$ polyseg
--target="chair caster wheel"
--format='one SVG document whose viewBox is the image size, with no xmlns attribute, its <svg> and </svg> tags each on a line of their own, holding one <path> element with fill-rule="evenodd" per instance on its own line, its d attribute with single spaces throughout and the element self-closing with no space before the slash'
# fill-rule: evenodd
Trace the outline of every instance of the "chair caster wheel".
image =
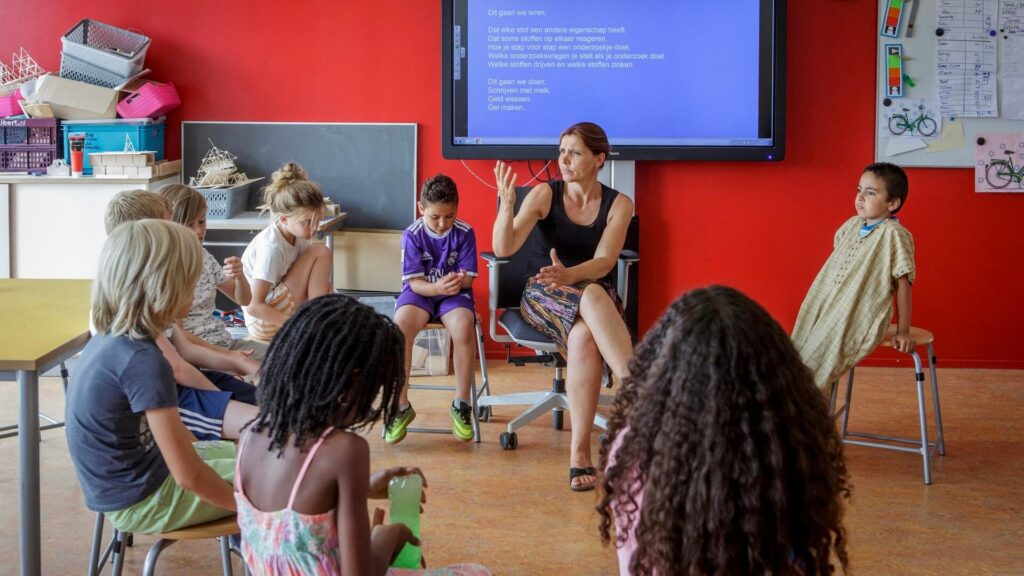
<svg viewBox="0 0 1024 576">
<path fill-rule="evenodd" d="M 484 407 L 478 407 L 478 419 L 483 422 L 489 421 L 491 414 L 491 406 L 486 406 Z"/>
<path fill-rule="evenodd" d="M 516 449 L 518 442 L 516 433 L 502 432 L 499 437 L 499 442 L 503 450 L 512 450 Z"/>
</svg>

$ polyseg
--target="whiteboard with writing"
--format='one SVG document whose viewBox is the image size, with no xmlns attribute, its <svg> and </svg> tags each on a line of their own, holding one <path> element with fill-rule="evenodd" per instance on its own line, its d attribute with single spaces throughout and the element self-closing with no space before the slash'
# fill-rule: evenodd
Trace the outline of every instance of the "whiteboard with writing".
<svg viewBox="0 0 1024 576">
<path fill-rule="evenodd" d="M 940 167 L 973 167 L 979 134 L 1024 132 L 1024 0 L 905 0 L 897 38 L 880 35 L 889 1 L 879 0 L 875 99 L 876 107 L 875 159 L 905 166 Z M 886 58 L 886 45 L 902 46 L 903 97 L 886 97 L 893 79 L 892 60 Z M 912 5 L 917 4 L 912 36 L 906 37 Z M 934 126 L 940 127 L 936 134 L 927 133 Z M 921 105 L 924 101 L 938 105 Z"/>
</svg>

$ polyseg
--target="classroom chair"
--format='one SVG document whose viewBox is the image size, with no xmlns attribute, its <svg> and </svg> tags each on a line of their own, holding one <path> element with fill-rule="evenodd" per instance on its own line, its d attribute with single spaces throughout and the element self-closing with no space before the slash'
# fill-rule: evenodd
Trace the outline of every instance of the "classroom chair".
<svg viewBox="0 0 1024 576">
<path fill-rule="evenodd" d="M 470 397 L 474 436 L 474 442 L 480 443 L 480 428 L 479 397 L 488 393 L 489 387 L 483 336 L 479 314 L 476 314 L 474 325 L 477 341 L 477 350 L 480 364 L 482 384 L 478 387 L 475 378 L 470 389 Z M 409 383 L 409 390 L 423 390 L 446 391 L 452 392 L 456 389 L 454 385 L 413 384 L 411 377 Z M 449 427 L 445 428 L 408 427 L 407 432 L 416 433 L 451 434 L 453 430 Z M 443 325 L 438 319 L 432 319 L 421 331 L 445 329 Z M 382 438 L 386 431 L 386 427 L 382 427 Z"/>
<path fill-rule="evenodd" d="M 156 563 L 162 551 L 179 541 L 215 538 L 219 542 L 222 565 L 222 571 L 225 576 L 231 576 L 233 572 L 230 555 L 232 550 L 228 537 L 238 534 L 237 517 L 233 515 L 219 520 L 154 535 L 157 539 L 147 554 L 142 572 L 143 576 L 150 576 L 155 573 Z M 103 512 L 97 512 L 90 555 L 89 576 L 98 576 L 109 559 L 112 565 L 111 576 L 120 576 L 122 572 L 125 552 L 127 547 L 131 546 L 132 534 L 113 529 L 113 535 L 102 556 L 99 551 L 102 544 L 105 518 Z"/>
<path fill-rule="evenodd" d="M 920 454 L 923 458 L 924 476 L 924 483 L 929 486 L 932 482 L 931 463 L 935 450 L 941 455 L 945 455 L 944 434 L 941 415 L 936 369 L 937 358 L 934 353 L 934 335 L 926 330 L 911 326 L 910 335 L 919 347 L 923 346 L 927 347 L 928 364 L 936 430 L 935 441 L 928 441 L 927 420 L 924 385 L 925 377 L 921 360 L 916 350 L 909 352 L 914 362 L 919 414 L 920 439 L 898 437 L 860 432 L 852 432 L 847 429 L 852 403 L 855 369 L 851 369 L 849 373 L 844 406 L 839 409 L 842 414 L 841 437 L 845 444 L 865 446 Z M 896 331 L 896 325 L 890 325 L 880 347 L 888 347 Z M 834 414 L 838 387 L 838 380 L 831 385 L 830 403 Z M 852 438 L 865 438 L 869 440 L 850 439 Z"/>
<path fill-rule="evenodd" d="M 490 252 L 481 253 L 489 269 L 489 334 L 496 342 L 525 347 L 535 351 L 533 356 L 509 356 L 508 361 L 516 366 L 537 363 L 555 368 L 550 390 L 500 395 L 481 394 L 478 401 L 483 421 L 490 418 L 492 406 L 517 405 L 530 405 L 527 409 L 508 423 L 507 428 L 499 437 L 501 448 L 514 451 L 518 445 L 517 430 L 551 411 L 555 430 L 563 427 L 563 412 L 568 409 L 564 375 L 566 363 L 557 346 L 551 339 L 537 331 L 525 321 L 520 312 L 520 301 L 529 276 L 528 263 L 531 248 L 541 241 L 539 230 L 535 226 L 519 251 L 509 257 L 499 257 Z M 637 251 L 627 249 L 620 253 L 617 268 L 617 291 L 624 304 L 630 308 L 629 279 L 631 266 L 639 261 Z M 630 225 L 630 232 L 627 236 L 626 249 L 635 247 L 638 220 L 635 216 Z M 516 203 L 514 209 L 517 213 L 530 187 L 518 187 L 516 191 Z M 602 394 L 599 398 L 599 406 L 610 406 L 614 396 Z M 594 423 L 602 428 L 608 428 L 605 417 L 597 413 Z M 498 326 L 505 332 L 499 335 Z"/>
<path fill-rule="evenodd" d="M 38 412 L 39 418 L 49 423 L 38 427 L 40 431 L 64 427 L 65 423 L 57 420 L 49 416 L 42 412 Z M 0 426 L 0 439 L 17 436 L 19 427 L 18 423 L 9 425 Z M 69 372 L 66 366 L 65 362 L 60 362 L 60 374 L 62 381 L 63 389 L 66 398 L 67 389 L 69 382 Z"/>
</svg>

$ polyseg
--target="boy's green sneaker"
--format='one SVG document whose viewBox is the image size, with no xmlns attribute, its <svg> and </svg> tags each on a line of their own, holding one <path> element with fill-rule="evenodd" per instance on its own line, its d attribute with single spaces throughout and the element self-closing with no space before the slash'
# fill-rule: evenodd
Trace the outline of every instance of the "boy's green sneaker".
<svg viewBox="0 0 1024 576">
<path fill-rule="evenodd" d="M 388 426 L 387 426 L 384 439 L 387 444 L 395 444 L 401 441 L 406 437 L 408 427 L 415 418 L 417 414 L 411 405 L 409 407 L 399 412 Z"/>
<path fill-rule="evenodd" d="M 472 440 L 474 436 L 472 421 L 472 409 L 470 405 L 458 400 L 448 407 L 452 421 L 452 431 L 454 436 L 461 440 L 466 441 Z"/>
</svg>

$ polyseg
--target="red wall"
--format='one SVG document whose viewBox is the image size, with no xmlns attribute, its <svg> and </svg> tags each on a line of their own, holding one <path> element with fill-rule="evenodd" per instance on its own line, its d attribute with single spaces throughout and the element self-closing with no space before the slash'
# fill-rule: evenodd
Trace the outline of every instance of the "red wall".
<svg viewBox="0 0 1024 576">
<path fill-rule="evenodd" d="M 463 197 L 460 216 L 477 227 L 482 250 L 489 248 L 494 193 L 472 177 L 458 161 L 443 160 L 440 151 L 440 2 L 420 0 L 309 2 L 146 2 L 54 0 L 43 11 L 37 1 L 5 0 L 0 17 L 0 56 L 24 46 L 46 69 L 59 69 L 60 36 L 84 16 L 140 31 L 153 38 L 147 61 L 154 78 L 176 82 L 184 105 L 169 117 L 168 157 L 180 157 L 180 120 L 414 122 L 419 125 L 419 177 L 446 171 L 459 182 Z M 787 159 L 780 163 L 645 162 L 637 165 L 637 210 L 642 222 L 641 329 L 649 327 L 669 302 L 689 288 L 714 283 L 733 285 L 760 301 L 787 329 L 791 327 L 807 287 L 831 250 L 832 233 L 853 211 L 853 196 L 860 171 L 873 158 L 876 13 L 873 3 L 849 0 L 790 0 Z M 901 219 L 916 237 L 918 277 L 914 292 L 914 323 L 935 332 L 938 353 L 945 366 L 1024 368 L 1024 347 L 1016 332 L 1024 322 L 1021 306 L 1024 195 L 975 195 L 968 169 L 910 169 L 911 193 Z M 490 162 L 472 161 L 468 166 L 482 177 L 491 177 Z M 478 290 L 478 307 L 486 308 L 483 285 Z"/>
</svg>

